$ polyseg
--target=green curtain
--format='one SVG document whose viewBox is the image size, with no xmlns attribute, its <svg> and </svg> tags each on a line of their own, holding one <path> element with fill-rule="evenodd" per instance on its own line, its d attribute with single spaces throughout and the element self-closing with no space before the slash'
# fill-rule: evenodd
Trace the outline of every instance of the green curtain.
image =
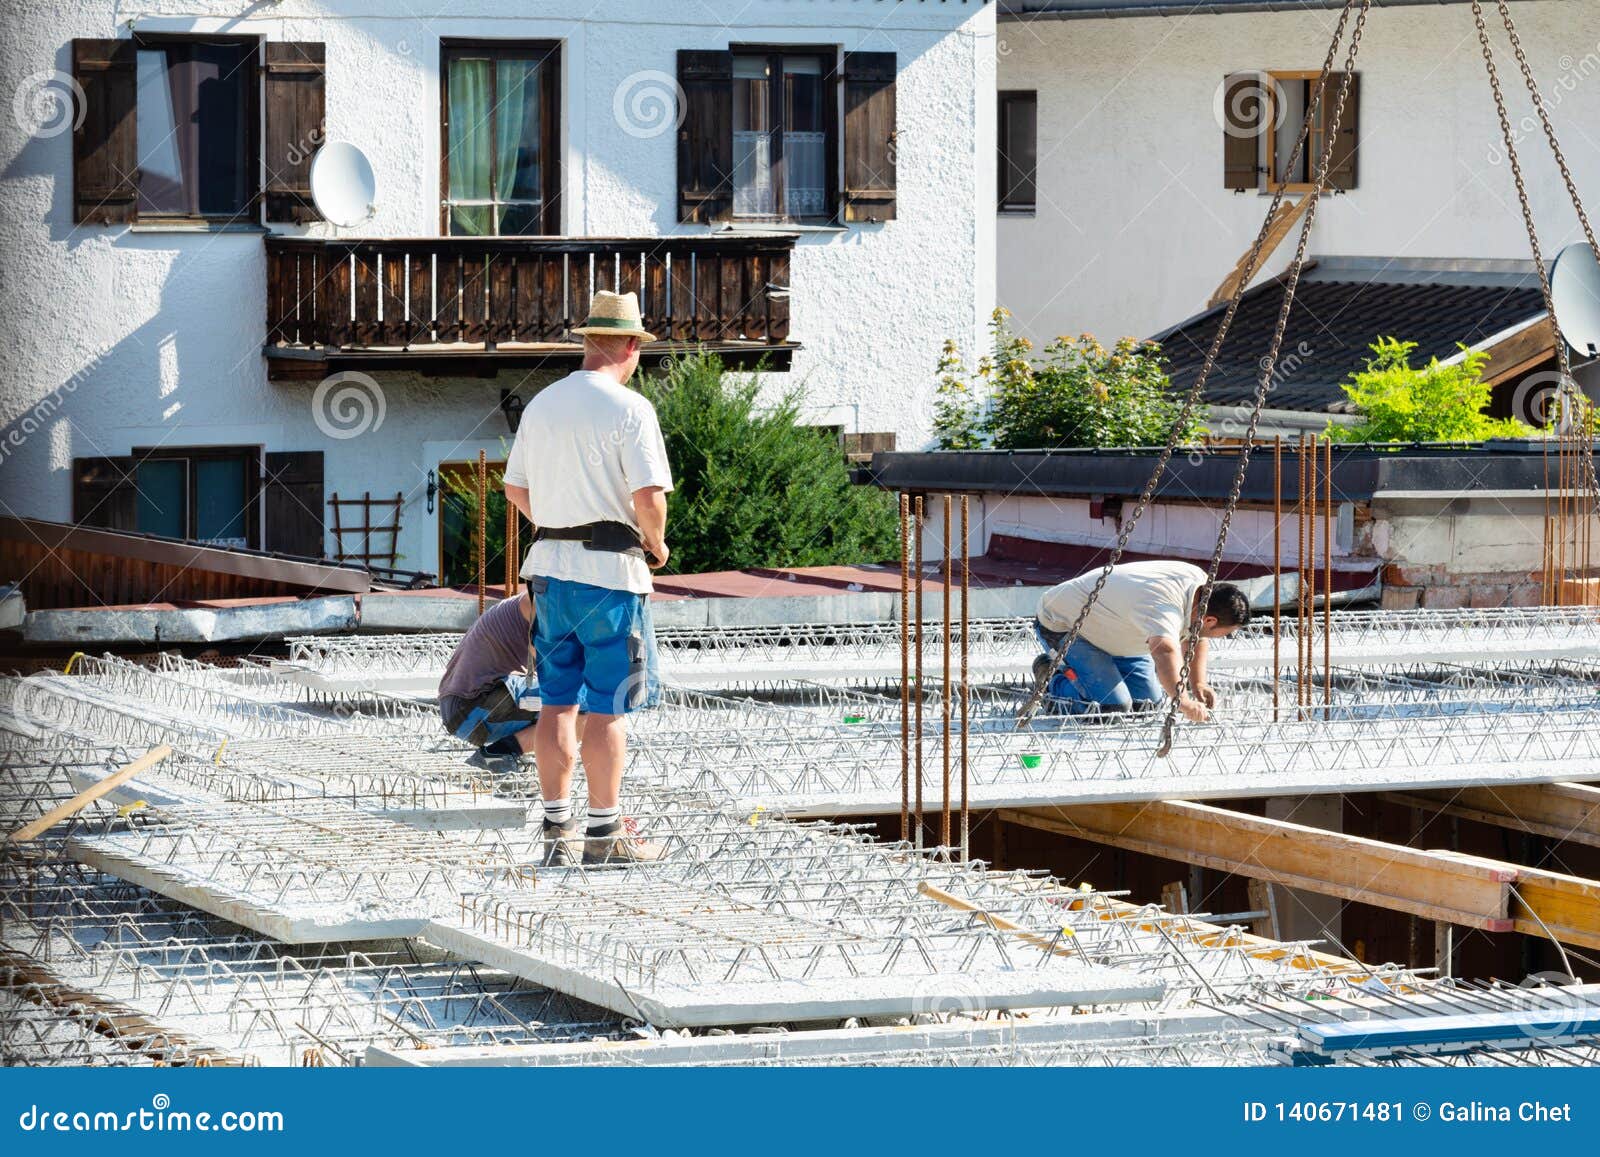
<svg viewBox="0 0 1600 1157">
<path fill-rule="evenodd" d="M 531 60 L 502 60 L 497 62 L 495 143 L 497 159 L 496 198 L 501 201 L 541 201 L 540 154 L 539 62 Z M 507 205 L 502 211 L 498 231 L 503 234 L 540 232 L 538 205 Z"/>
<path fill-rule="evenodd" d="M 483 59 L 459 59 L 450 61 L 449 84 L 449 131 L 447 168 L 450 200 L 489 200 L 492 196 L 490 179 L 493 124 L 492 118 L 490 61 Z M 452 233 L 469 235 L 487 235 L 494 231 L 491 206 L 455 206 L 452 211 Z"/>
</svg>

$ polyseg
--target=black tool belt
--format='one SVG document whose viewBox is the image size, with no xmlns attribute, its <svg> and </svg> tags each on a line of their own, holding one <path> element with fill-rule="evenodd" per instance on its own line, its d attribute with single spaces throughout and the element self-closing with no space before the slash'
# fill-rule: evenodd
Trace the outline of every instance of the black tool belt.
<svg viewBox="0 0 1600 1157">
<path fill-rule="evenodd" d="M 587 549 L 624 554 L 643 559 L 645 554 L 637 531 L 628 524 L 617 521 L 599 521 L 572 527 L 537 527 L 534 537 L 535 541 L 549 540 L 581 542 Z"/>
</svg>

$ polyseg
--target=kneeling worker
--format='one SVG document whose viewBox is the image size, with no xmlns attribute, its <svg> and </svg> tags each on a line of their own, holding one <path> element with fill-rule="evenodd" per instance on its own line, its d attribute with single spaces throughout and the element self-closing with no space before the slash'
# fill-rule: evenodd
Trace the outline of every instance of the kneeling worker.
<svg viewBox="0 0 1600 1157">
<path fill-rule="evenodd" d="M 539 716 L 538 689 L 528 673 L 533 667 L 531 647 L 532 600 L 527 592 L 496 603 L 477 619 L 448 660 L 439 688 L 439 707 L 446 730 L 479 748 L 482 757 L 519 756 L 533 749 L 534 724 Z"/>
<path fill-rule="evenodd" d="M 1185 691 L 1178 688 L 1185 642 L 1207 574 L 1200 567 L 1182 561 L 1148 561 L 1115 566 L 1058 669 L 1052 672 L 1046 694 L 1068 712 L 1148 710 L 1160 705 L 1168 695 L 1177 696 L 1179 709 L 1192 721 L 1205 721 L 1217 698 L 1206 681 L 1208 639 L 1225 637 L 1249 621 L 1249 601 L 1237 586 L 1220 582 L 1213 586 L 1201 620 L 1201 634 Z M 1046 652 L 1034 661 L 1035 680 L 1042 677 L 1052 655 L 1080 613 L 1103 568 L 1096 569 L 1045 591 L 1038 605 L 1036 633 Z"/>
</svg>

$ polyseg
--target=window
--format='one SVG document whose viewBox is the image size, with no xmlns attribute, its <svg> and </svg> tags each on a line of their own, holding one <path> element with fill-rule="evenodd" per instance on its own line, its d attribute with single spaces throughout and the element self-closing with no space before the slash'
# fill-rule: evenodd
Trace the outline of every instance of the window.
<svg viewBox="0 0 1600 1157">
<path fill-rule="evenodd" d="M 254 38 L 142 39 L 136 41 L 136 82 L 137 216 L 141 218 L 196 218 L 227 220 L 252 215 L 256 198 L 257 42 Z"/>
<path fill-rule="evenodd" d="M 1037 93 L 1032 91 L 1003 91 L 998 95 L 999 121 L 998 134 L 999 156 L 999 208 L 1001 212 L 1032 214 L 1036 205 L 1037 126 Z"/>
<path fill-rule="evenodd" d="M 1230 189 L 1301 192 L 1312 189 L 1315 166 L 1326 146 L 1345 73 L 1329 73 L 1324 100 L 1315 100 L 1319 71 L 1278 71 L 1233 74 L 1225 79 L 1224 105 L 1225 117 L 1225 184 Z M 1328 188 L 1348 191 L 1356 186 L 1356 155 L 1359 106 L 1359 75 L 1350 74 L 1345 105 L 1329 159 Z M 1296 158 L 1295 148 L 1309 108 L 1313 110 L 1308 139 Z"/>
<path fill-rule="evenodd" d="M 827 218 L 831 212 L 828 182 L 830 103 L 832 99 L 828 63 L 821 54 L 782 52 L 733 51 L 733 217 L 796 220 Z"/>
<path fill-rule="evenodd" d="M 139 532 L 233 547 L 251 548 L 258 545 L 256 499 L 260 484 L 260 451 L 250 447 L 219 447 L 183 450 L 135 450 L 133 479 L 136 487 L 134 528 Z"/>
<path fill-rule="evenodd" d="M 443 50 L 443 230 L 451 236 L 555 234 L 560 233 L 558 149 L 558 45 L 552 42 L 505 42 L 475 43 L 446 41 Z"/>
</svg>

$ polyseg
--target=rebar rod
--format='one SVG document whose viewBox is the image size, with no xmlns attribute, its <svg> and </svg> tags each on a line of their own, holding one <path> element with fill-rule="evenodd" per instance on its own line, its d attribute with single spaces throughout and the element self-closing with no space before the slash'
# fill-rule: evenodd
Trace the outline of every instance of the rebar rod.
<svg viewBox="0 0 1600 1157">
<path fill-rule="evenodd" d="M 915 846 L 920 849 L 923 845 L 924 833 L 923 789 L 924 785 L 923 758 L 923 688 L 924 618 L 923 605 L 924 583 L 923 562 L 924 496 L 917 494 L 914 503 L 915 626 L 914 636 L 915 652 L 915 790 L 914 794 L 915 812 Z"/>
<path fill-rule="evenodd" d="M 908 541 L 910 513 L 908 494 L 902 492 L 899 496 L 899 547 L 901 576 L 900 611 L 900 710 L 901 736 L 901 811 L 900 838 L 904 841 L 910 839 L 910 751 L 909 614 L 909 545 Z"/>
<path fill-rule="evenodd" d="M 943 556 L 942 587 L 943 616 L 942 655 L 943 660 L 941 706 L 941 749 L 942 765 L 940 846 L 947 848 L 951 846 L 951 705 L 947 690 L 950 685 L 952 665 L 951 640 L 951 604 L 953 580 L 952 565 L 951 533 L 953 520 L 952 497 L 949 493 L 943 495 L 941 533 Z"/>
<path fill-rule="evenodd" d="M 969 667 L 968 662 L 969 638 L 970 547 L 969 532 L 969 495 L 962 494 L 960 508 L 961 566 L 960 690 L 961 694 L 960 735 L 960 798 L 961 858 L 965 863 L 970 857 L 969 771 L 970 703 Z"/>
<path fill-rule="evenodd" d="M 1282 433 L 1274 434 L 1274 515 L 1273 538 L 1272 682 L 1273 721 L 1279 720 L 1280 692 L 1281 586 L 1282 565 L 1281 560 L 1282 536 L 1282 460 L 1283 442 Z"/>
</svg>

